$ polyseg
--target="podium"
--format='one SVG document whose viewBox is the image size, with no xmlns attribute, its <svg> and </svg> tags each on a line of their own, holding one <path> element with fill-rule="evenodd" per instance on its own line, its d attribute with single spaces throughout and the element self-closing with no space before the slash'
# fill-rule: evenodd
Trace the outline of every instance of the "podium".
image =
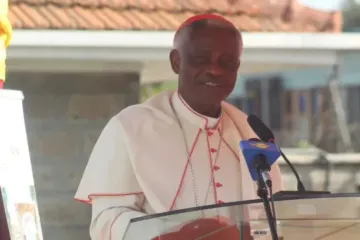
<svg viewBox="0 0 360 240">
<path fill-rule="evenodd" d="M 125 234 L 124 240 L 146 240 L 150 239 L 157 240 L 211 240 L 215 239 L 238 240 L 272 240 L 263 206 L 260 200 L 250 200 L 248 201 L 243 201 L 206 206 L 150 215 L 132 219 Z M 279 239 L 292 240 L 337 240 L 341 239 L 352 240 L 358 240 L 360 235 L 360 194 L 347 194 L 323 194 L 307 196 L 287 197 L 277 197 L 274 202 Z"/>
<path fill-rule="evenodd" d="M 34 181 L 28 146 L 22 102 L 24 97 L 21 91 L 0 89 L 0 170 L 0 240 L 43 240 L 42 234 Z"/>
</svg>

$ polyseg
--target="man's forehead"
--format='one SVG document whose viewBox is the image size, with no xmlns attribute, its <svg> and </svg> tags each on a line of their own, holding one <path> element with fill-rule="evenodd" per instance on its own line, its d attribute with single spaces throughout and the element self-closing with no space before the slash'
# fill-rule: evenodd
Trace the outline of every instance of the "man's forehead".
<svg viewBox="0 0 360 240">
<path fill-rule="evenodd" d="M 182 40 L 182 44 L 187 47 L 191 47 L 191 46 L 199 48 L 214 47 L 218 45 L 223 45 L 234 46 L 234 44 L 238 44 L 239 43 L 239 39 L 235 34 L 235 33 L 227 31 L 227 30 L 221 26 L 214 25 L 210 25 L 205 28 L 196 31 L 190 32 L 184 36 Z M 222 29 L 225 29 L 225 31 L 222 31 Z"/>
</svg>

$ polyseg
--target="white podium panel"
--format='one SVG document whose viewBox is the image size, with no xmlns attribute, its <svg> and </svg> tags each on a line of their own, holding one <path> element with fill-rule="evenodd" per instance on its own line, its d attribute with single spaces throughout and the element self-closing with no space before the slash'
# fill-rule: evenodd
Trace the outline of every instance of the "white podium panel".
<svg viewBox="0 0 360 240">
<path fill-rule="evenodd" d="M 11 240 L 42 240 L 41 224 L 38 212 L 33 175 L 32 170 L 26 132 L 22 102 L 23 100 L 23 95 L 21 91 L 7 90 L 0 90 L 0 181 L 1 193 Z"/>
</svg>

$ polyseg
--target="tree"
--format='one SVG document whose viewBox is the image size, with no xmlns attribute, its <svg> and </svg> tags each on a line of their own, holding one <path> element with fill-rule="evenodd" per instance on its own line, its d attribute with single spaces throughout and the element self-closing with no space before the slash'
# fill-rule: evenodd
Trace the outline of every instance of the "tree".
<svg viewBox="0 0 360 240">
<path fill-rule="evenodd" d="M 144 102 L 145 101 L 149 98 L 165 90 L 175 90 L 177 87 L 177 81 L 168 81 L 164 82 L 161 82 L 148 84 L 144 84 L 141 86 L 140 93 L 140 102 Z"/>
<path fill-rule="evenodd" d="M 345 32 L 360 31 L 360 1 L 358 0 L 346 0 L 343 7 L 343 29 Z"/>
</svg>

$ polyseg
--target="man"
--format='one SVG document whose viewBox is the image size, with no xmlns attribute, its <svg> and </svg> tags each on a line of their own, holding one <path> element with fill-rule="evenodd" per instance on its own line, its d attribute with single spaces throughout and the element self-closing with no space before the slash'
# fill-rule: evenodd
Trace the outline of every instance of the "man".
<svg viewBox="0 0 360 240">
<path fill-rule="evenodd" d="M 141 104 L 128 107 L 111 119 L 101 134 L 94 148 L 80 184 L 76 197 L 80 201 L 92 204 L 92 220 L 90 231 L 92 239 L 123 239 L 131 218 L 178 209 L 257 198 L 256 190 L 238 146 L 240 140 L 256 137 L 248 125 L 245 114 L 224 101 L 234 88 L 240 63 L 240 58 L 242 51 L 242 36 L 228 20 L 216 15 L 199 15 L 189 19 L 179 28 L 174 38 L 174 47 L 170 54 L 171 69 L 179 76 L 178 92 L 166 91 Z M 209 219 L 219 217 L 234 222 L 238 214 L 224 210 L 200 212 L 201 217 Z M 132 239 L 150 239 L 158 234 L 157 226 L 154 222 L 154 226 L 139 230 L 139 236 L 132 235 Z M 271 171 L 275 193 L 281 188 L 281 178 L 278 166 L 274 164 Z M 166 231 L 175 231 L 179 223 L 166 223 L 171 228 Z"/>
</svg>

